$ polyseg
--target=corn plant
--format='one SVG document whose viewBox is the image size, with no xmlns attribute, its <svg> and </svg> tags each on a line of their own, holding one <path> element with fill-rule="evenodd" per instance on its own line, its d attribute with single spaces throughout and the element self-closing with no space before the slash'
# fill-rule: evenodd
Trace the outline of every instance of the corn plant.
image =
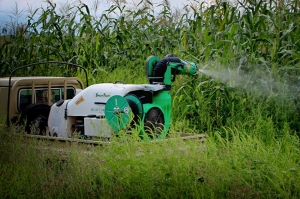
<svg viewBox="0 0 300 199">
<path fill-rule="evenodd" d="M 63 13 L 57 5 L 50 2 L 47 7 L 30 12 L 27 23 L 19 25 L 19 31 L 12 35 L 2 35 L 0 48 L 1 54 L 1 75 L 5 76 L 14 67 L 34 62 L 55 60 L 70 62 L 82 65 L 87 68 L 90 74 L 90 82 L 114 81 L 118 79 L 119 74 L 128 71 L 131 78 L 123 77 L 125 82 L 145 83 L 143 61 L 150 55 L 157 55 L 161 57 L 172 52 L 181 58 L 197 62 L 200 67 L 213 62 L 219 63 L 219 71 L 228 68 L 233 71 L 240 71 L 235 78 L 240 74 L 252 75 L 258 77 L 254 81 L 262 81 L 267 78 L 277 81 L 282 81 L 290 85 L 298 84 L 299 66 L 299 18 L 297 1 L 244 1 L 239 1 L 235 4 L 228 2 L 217 1 L 213 6 L 205 3 L 186 5 L 185 9 L 175 12 L 167 1 L 155 6 L 151 1 L 143 0 L 133 8 L 127 4 L 117 1 L 99 15 L 93 15 L 88 6 L 81 3 L 65 6 Z M 274 122 L 280 126 L 287 120 L 292 120 L 291 125 L 298 129 L 298 112 L 299 107 L 297 101 L 298 89 L 293 89 L 294 95 L 280 92 L 281 96 L 285 95 L 285 100 L 278 100 L 275 86 L 262 95 L 261 86 L 248 83 L 248 88 L 252 87 L 252 91 L 242 88 L 234 88 L 221 80 L 198 77 L 198 79 L 184 83 L 174 85 L 174 103 L 184 103 L 183 107 L 175 106 L 173 121 L 182 120 L 188 123 L 189 127 L 205 130 L 214 130 L 230 123 L 233 124 L 236 120 L 247 116 L 248 106 L 242 106 L 246 103 L 255 106 L 260 106 L 255 103 L 266 103 L 263 116 L 272 117 Z M 38 68 L 34 70 L 22 72 L 23 74 L 52 73 L 45 68 Z M 70 70 L 61 72 L 61 75 L 68 75 Z M 191 122 L 193 118 L 202 122 Z"/>
</svg>

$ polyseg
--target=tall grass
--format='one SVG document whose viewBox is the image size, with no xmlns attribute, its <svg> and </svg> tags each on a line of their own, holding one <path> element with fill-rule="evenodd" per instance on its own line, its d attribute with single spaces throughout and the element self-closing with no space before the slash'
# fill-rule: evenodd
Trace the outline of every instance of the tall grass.
<svg viewBox="0 0 300 199">
<path fill-rule="evenodd" d="M 208 132 L 209 137 L 204 144 L 196 140 L 184 141 L 177 139 L 158 142 L 138 142 L 133 138 L 127 138 L 127 142 L 123 142 L 118 139 L 113 139 L 111 144 L 104 147 L 100 147 L 76 144 L 52 142 L 27 138 L 21 135 L 17 136 L 1 130 L 0 161 L 1 168 L 0 177 L 0 194 L 2 198 L 21 197 L 42 198 L 80 198 L 84 197 L 93 198 L 224 198 L 299 198 L 300 194 L 299 179 L 299 138 L 291 134 L 287 127 L 284 131 L 284 136 L 276 139 L 272 138 L 267 142 L 263 141 L 261 137 L 255 135 L 262 130 L 267 130 L 271 125 L 259 124 L 250 135 L 239 125 L 235 128 L 223 128 L 228 137 L 222 138 L 219 132 Z M 11 133 L 21 129 L 10 129 Z"/>
</svg>

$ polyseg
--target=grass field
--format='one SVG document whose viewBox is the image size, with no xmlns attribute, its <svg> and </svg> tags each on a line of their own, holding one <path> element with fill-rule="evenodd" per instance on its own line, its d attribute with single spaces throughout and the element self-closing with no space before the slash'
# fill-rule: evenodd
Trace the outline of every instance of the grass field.
<svg viewBox="0 0 300 199">
<path fill-rule="evenodd" d="M 13 127 L 8 132 L 1 131 L 1 142 L 0 149 L 1 155 L 0 192 L 2 198 L 101 198 L 298 198 L 300 194 L 299 181 L 299 139 L 286 129 L 283 137 L 271 140 L 267 143 L 254 134 L 250 135 L 239 129 L 224 129 L 230 137 L 222 138 L 218 132 L 209 133 L 209 137 L 204 143 L 194 140 L 183 141 L 179 139 L 173 139 L 162 142 L 138 142 L 133 137 L 128 137 L 126 143 L 116 139 L 108 145 L 103 147 L 76 143 L 64 143 L 39 140 L 25 137 L 21 134 L 13 135 L 13 131 L 21 131 Z"/>
</svg>

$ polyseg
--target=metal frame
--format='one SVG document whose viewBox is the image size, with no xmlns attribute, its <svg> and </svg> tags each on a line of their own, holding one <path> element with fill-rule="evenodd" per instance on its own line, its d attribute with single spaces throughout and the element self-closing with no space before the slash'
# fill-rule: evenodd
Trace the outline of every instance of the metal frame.
<svg viewBox="0 0 300 199">
<path fill-rule="evenodd" d="M 86 87 L 88 87 L 88 77 L 86 69 L 82 66 L 75 64 L 67 62 L 51 61 L 47 61 L 43 62 L 40 62 L 24 65 L 16 68 L 12 70 L 12 71 L 9 76 L 8 94 L 7 105 L 7 126 L 10 126 L 9 112 L 11 92 L 11 79 L 14 73 L 19 70 L 23 68 L 36 66 L 44 64 L 55 64 L 66 65 L 71 66 L 76 68 L 80 68 L 85 72 L 86 80 Z M 48 90 L 50 86 L 51 88 L 51 84 L 49 82 L 48 88 Z M 34 87 L 34 82 L 31 86 Z M 64 84 L 64 87 L 66 87 L 66 84 Z M 51 92 L 48 92 L 48 96 L 49 94 Z M 33 92 L 34 90 L 34 88 L 33 88 Z M 82 84 L 81 86 L 83 86 Z"/>
</svg>

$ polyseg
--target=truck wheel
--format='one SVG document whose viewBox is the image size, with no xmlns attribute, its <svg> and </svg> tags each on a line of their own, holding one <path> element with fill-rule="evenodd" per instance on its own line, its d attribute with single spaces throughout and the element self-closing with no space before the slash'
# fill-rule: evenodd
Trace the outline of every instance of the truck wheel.
<svg viewBox="0 0 300 199">
<path fill-rule="evenodd" d="M 32 104 L 28 106 L 22 111 L 21 117 L 21 121 L 24 125 L 25 123 L 25 132 L 27 133 L 41 135 L 46 135 L 46 127 L 49 125 L 47 125 L 49 113 L 50 113 L 50 106 L 40 103 L 36 103 L 38 104 Z"/>
</svg>

